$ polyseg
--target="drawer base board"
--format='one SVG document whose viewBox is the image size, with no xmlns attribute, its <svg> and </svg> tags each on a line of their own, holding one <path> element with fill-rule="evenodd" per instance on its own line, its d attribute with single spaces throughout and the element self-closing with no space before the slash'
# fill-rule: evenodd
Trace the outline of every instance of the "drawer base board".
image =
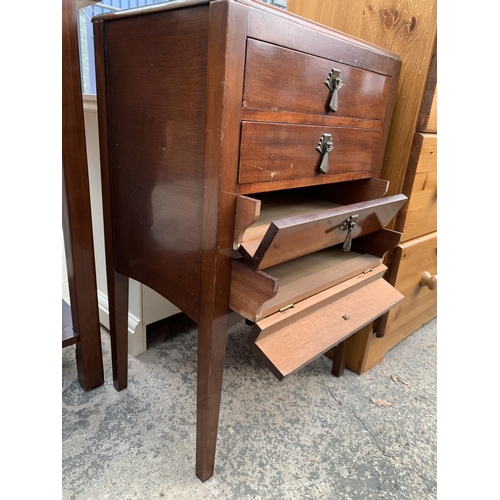
<svg viewBox="0 0 500 500">
<path fill-rule="evenodd" d="M 279 380 L 296 371 L 314 359 L 341 342 L 402 300 L 403 296 L 383 279 L 380 278 L 339 298 L 330 289 L 300 303 L 298 308 L 282 313 L 278 313 L 254 325 L 250 335 L 249 342 L 273 373 Z M 295 316 L 292 321 L 288 315 Z"/>
</svg>

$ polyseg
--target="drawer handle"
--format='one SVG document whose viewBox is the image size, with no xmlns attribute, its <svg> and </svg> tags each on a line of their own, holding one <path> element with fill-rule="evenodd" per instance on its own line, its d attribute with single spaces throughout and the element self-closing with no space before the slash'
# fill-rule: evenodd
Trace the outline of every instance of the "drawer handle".
<svg viewBox="0 0 500 500">
<path fill-rule="evenodd" d="M 429 290 L 436 290 L 437 288 L 437 274 L 433 275 L 432 275 L 428 272 L 424 272 L 420 280 L 419 285 L 422 287 L 428 286 Z"/>
<path fill-rule="evenodd" d="M 350 252 L 352 238 L 351 233 L 359 218 L 359 214 L 356 214 L 349 217 L 339 228 L 343 231 L 347 231 L 346 239 L 343 244 L 342 248 L 344 252 Z"/>
<path fill-rule="evenodd" d="M 323 134 L 319 141 L 318 146 L 315 148 L 323 155 L 320 166 L 320 172 L 325 174 L 328 173 L 329 168 L 328 153 L 332 151 L 334 148 L 331 134 Z"/>
<path fill-rule="evenodd" d="M 333 68 L 329 73 L 328 77 L 324 82 L 331 92 L 332 93 L 331 98 L 329 105 L 330 109 L 335 112 L 338 110 L 338 90 L 344 86 L 340 77 L 342 73 L 337 69 Z"/>
</svg>

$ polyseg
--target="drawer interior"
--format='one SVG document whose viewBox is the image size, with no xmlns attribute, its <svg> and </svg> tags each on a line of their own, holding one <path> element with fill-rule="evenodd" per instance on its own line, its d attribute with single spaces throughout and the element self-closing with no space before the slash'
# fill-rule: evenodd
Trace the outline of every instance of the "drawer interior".
<svg viewBox="0 0 500 500">
<path fill-rule="evenodd" d="M 233 261 L 230 301 L 230 308 L 244 317 L 254 322 L 324 290 L 357 276 L 364 276 L 368 279 L 377 276 L 382 276 L 386 269 L 381 263 L 381 258 L 367 253 L 363 254 L 352 251 L 347 253 L 343 251 L 340 246 L 335 246 L 282 263 L 270 267 L 263 271 L 253 269 L 242 259 Z"/>
<path fill-rule="evenodd" d="M 264 269 L 344 242 L 349 238 L 354 239 L 383 229 L 408 199 L 403 195 L 396 195 L 383 198 L 371 198 L 380 193 L 380 189 L 365 189 L 363 194 L 353 195 L 350 199 L 355 201 L 346 204 L 346 193 L 341 193 L 341 187 L 337 185 L 293 189 L 275 192 L 257 193 L 250 196 L 239 196 L 237 202 L 235 232 L 233 245 L 253 269 Z M 345 223 L 353 216 L 356 220 L 352 230 L 347 230 Z M 368 181 L 362 185 L 370 185 Z"/>
</svg>

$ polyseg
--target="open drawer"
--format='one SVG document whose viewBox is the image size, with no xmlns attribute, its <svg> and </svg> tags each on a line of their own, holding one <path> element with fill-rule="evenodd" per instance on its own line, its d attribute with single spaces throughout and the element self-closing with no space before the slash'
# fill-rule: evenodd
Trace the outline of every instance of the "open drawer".
<svg viewBox="0 0 500 500">
<path fill-rule="evenodd" d="M 290 374 L 333 347 L 387 311 L 405 297 L 382 278 L 387 268 L 381 262 L 381 257 L 352 251 L 346 254 L 337 246 L 268 268 L 265 272 L 253 269 L 241 259 L 233 261 L 230 308 L 255 323 L 250 333 L 249 342 L 279 380 Z M 400 240 L 400 233 L 383 229 L 378 235 L 381 240 L 391 241 L 391 245 Z M 376 234 L 370 238 L 375 240 Z"/>
<path fill-rule="evenodd" d="M 250 196 L 238 196 L 237 201 L 234 246 L 252 269 L 263 269 L 342 243 L 345 251 L 349 251 L 352 240 L 382 230 L 397 213 L 408 199 L 403 194 L 383 197 L 387 188 L 387 182 L 376 179 L 359 181 L 257 194 Z"/>
<path fill-rule="evenodd" d="M 382 278 L 387 268 L 382 263 L 383 254 L 399 245 L 401 233 L 384 228 L 405 202 L 407 197 L 400 195 L 384 197 L 388 182 L 375 179 L 344 183 L 238 197 L 234 245 L 241 257 L 233 259 L 230 300 L 230 309 L 254 323 L 248 342 L 264 360 L 278 379 L 292 373 L 341 342 L 400 302 L 405 297 Z M 342 227 L 354 219 L 355 223 L 350 228 Z"/>
</svg>

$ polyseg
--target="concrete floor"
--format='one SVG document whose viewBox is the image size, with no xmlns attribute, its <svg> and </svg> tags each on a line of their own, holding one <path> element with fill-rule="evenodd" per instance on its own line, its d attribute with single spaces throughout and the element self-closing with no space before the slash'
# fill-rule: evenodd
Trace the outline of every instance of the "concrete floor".
<svg viewBox="0 0 500 500">
<path fill-rule="evenodd" d="M 213 477 L 203 484 L 195 477 L 196 325 L 182 314 L 168 319 L 162 327 L 148 335 L 148 351 L 136 357 L 129 356 L 129 384 L 126 390 L 118 392 L 113 388 L 109 336 L 106 330 L 101 330 L 106 384 L 86 394 L 77 381 L 74 345 L 62 350 L 62 498 L 66 500 L 129 499 L 161 499 L 192 500 L 217 498 L 226 500 L 261 499 L 437 499 L 436 319 L 425 325 L 388 353 L 384 361 L 360 377 L 347 369 L 340 380 L 330 375 L 331 361 L 323 356 L 279 383 L 245 343 L 249 327 L 242 322 L 229 330 L 215 470 Z M 385 400 L 391 406 L 378 406 L 372 400 Z"/>
</svg>

